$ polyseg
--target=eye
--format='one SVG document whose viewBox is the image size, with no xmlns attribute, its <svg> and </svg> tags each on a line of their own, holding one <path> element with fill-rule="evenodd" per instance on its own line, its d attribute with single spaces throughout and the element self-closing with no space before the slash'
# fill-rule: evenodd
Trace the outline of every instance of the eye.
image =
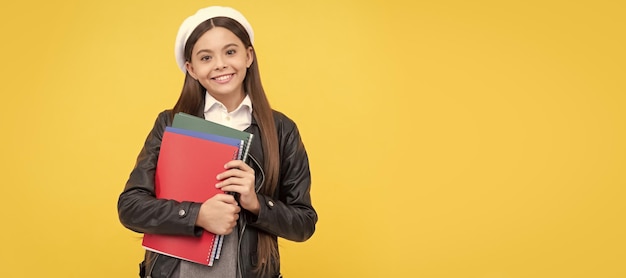
<svg viewBox="0 0 626 278">
<path fill-rule="evenodd" d="M 232 49 L 228 50 L 226 52 L 227 55 L 234 55 L 236 52 L 236 50 Z"/>
<path fill-rule="evenodd" d="M 211 60 L 212 57 L 207 55 L 208 56 L 203 56 L 199 59 L 202 61 L 207 61 Z"/>
</svg>

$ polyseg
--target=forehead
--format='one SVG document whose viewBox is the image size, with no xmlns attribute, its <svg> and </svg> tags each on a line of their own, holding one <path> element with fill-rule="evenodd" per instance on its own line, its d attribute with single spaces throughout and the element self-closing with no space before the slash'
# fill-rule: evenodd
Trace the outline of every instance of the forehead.
<svg viewBox="0 0 626 278">
<path fill-rule="evenodd" d="M 202 34 L 194 46 L 194 49 L 219 49 L 225 46 L 234 44 L 240 46 L 244 44 L 234 33 L 227 29 L 222 27 L 215 27 Z"/>
</svg>

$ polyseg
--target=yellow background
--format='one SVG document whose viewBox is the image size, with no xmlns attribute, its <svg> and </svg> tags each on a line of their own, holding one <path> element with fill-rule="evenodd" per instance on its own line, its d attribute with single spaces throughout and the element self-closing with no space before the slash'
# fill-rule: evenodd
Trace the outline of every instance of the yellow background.
<svg viewBox="0 0 626 278">
<path fill-rule="evenodd" d="M 626 8 L 623 1 L 596 0 L 580 1 L 398 1 L 257 1 L 3 1 L 0 5 L 1 47 L 0 54 L 2 135 L 0 145 L 1 178 L 0 259 L 3 277 L 135 277 L 142 252 L 140 236 L 123 228 L 117 219 L 116 202 L 157 113 L 174 105 L 184 79 L 173 58 L 174 37 L 181 21 L 200 7 L 214 4 L 231 5 L 246 14 L 256 32 L 256 47 L 265 88 L 274 107 L 297 121 L 310 155 L 313 183 L 312 193 L 320 218 L 315 235 L 305 243 L 280 242 L 285 277 L 428 277 L 509 278 L 534 277 L 626 277 L 626 195 L 626 83 Z"/>
</svg>

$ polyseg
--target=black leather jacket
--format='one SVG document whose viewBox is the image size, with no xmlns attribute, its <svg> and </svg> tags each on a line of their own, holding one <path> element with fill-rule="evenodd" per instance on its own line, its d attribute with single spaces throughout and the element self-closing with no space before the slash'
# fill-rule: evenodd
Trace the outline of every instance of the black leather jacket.
<svg viewBox="0 0 626 278">
<path fill-rule="evenodd" d="M 250 151 L 249 165 L 254 169 L 257 194 L 261 206 L 258 217 L 243 209 L 238 223 L 239 233 L 238 271 L 242 278 L 259 277 L 253 271 L 257 258 L 257 238 L 259 230 L 290 240 L 299 242 L 307 240 L 314 232 L 318 216 L 311 203 L 310 192 L 311 180 L 307 155 L 298 130 L 294 122 L 280 112 L 274 111 L 274 116 L 279 139 L 280 165 L 279 183 L 275 192 L 270 196 L 258 193 L 264 181 L 263 160 L 260 131 L 254 119 L 246 131 L 255 134 Z M 172 115 L 170 110 L 159 113 L 152 131 L 149 134 L 139 155 L 135 166 L 118 201 L 118 212 L 121 223 L 130 230 L 141 233 L 161 233 L 200 236 L 202 229 L 195 226 L 201 203 L 181 202 L 171 200 L 155 199 L 154 178 L 162 137 L 166 126 L 171 125 Z M 146 251 L 145 258 L 141 265 L 141 277 L 171 277 L 180 260 L 178 259 Z M 281 273 L 276 273 L 271 277 L 279 277 Z"/>
</svg>

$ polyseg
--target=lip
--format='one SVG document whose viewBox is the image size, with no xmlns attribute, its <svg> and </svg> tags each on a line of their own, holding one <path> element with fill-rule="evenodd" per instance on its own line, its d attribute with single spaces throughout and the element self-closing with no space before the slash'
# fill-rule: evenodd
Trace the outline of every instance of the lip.
<svg viewBox="0 0 626 278">
<path fill-rule="evenodd" d="M 217 76 L 211 78 L 211 81 L 212 80 L 218 83 L 226 83 L 233 79 L 235 74 L 233 73 L 229 73 L 231 74 L 224 74 Z"/>
</svg>

